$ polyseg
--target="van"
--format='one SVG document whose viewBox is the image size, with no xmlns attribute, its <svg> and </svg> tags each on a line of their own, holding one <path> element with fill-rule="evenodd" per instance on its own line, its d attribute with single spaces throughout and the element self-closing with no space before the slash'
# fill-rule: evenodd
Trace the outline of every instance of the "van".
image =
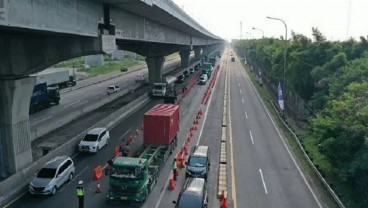
<svg viewBox="0 0 368 208">
<path fill-rule="evenodd" d="M 106 128 L 102 127 L 100 128 L 95 128 L 88 131 L 84 137 L 80 142 L 78 146 L 78 150 L 81 152 L 98 153 L 99 150 L 103 147 L 107 145 L 110 139 L 110 135 L 108 130 Z"/>
<path fill-rule="evenodd" d="M 37 195 L 55 195 L 56 191 L 66 182 L 72 180 L 75 173 L 75 169 L 74 164 L 71 158 L 67 156 L 59 156 L 48 162 L 35 174 L 35 178 L 32 181 L 29 186 L 29 193 Z"/>
<path fill-rule="evenodd" d="M 210 169 L 210 156 L 209 147 L 207 146 L 194 146 L 192 150 L 188 160 L 186 163 L 186 169 L 187 169 L 186 173 L 186 177 L 194 177 L 203 178 L 207 180 L 208 173 Z"/>
<path fill-rule="evenodd" d="M 185 183 L 180 193 L 177 201 L 173 201 L 174 204 L 176 204 L 175 208 L 207 208 L 208 206 L 208 194 L 206 181 L 202 178 L 191 178 L 191 177 L 186 179 Z"/>
</svg>

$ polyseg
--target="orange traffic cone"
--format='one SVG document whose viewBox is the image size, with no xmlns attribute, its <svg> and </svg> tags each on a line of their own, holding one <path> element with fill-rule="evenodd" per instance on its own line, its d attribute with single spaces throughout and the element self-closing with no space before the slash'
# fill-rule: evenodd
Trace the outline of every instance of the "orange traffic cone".
<svg viewBox="0 0 368 208">
<path fill-rule="evenodd" d="M 96 193 L 101 193 L 102 192 L 101 187 L 99 181 L 97 185 Z"/>
<path fill-rule="evenodd" d="M 176 186 L 176 182 L 174 180 L 173 175 L 171 175 L 169 183 L 169 188 L 168 186 L 169 190 L 174 190 Z"/>
<path fill-rule="evenodd" d="M 220 197 L 220 208 L 228 208 L 227 197 L 227 196 L 223 190 L 222 193 Z"/>
</svg>

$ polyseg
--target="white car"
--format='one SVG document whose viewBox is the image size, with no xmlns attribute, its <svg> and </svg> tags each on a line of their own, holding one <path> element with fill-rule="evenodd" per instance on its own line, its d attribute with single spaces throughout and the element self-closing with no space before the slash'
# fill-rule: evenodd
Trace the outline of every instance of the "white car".
<svg viewBox="0 0 368 208">
<path fill-rule="evenodd" d="M 204 74 L 200 76 L 199 80 L 199 84 L 206 84 L 206 83 L 208 79 L 207 75 L 205 74 Z"/>
<path fill-rule="evenodd" d="M 120 91 L 120 87 L 118 86 L 109 86 L 107 89 L 107 94 L 109 95 L 117 92 Z"/>
<path fill-rule="evenodd" d="M 78 149 L 80 152 L 84 152 L 95 153 L 97 154 L 99 150 L 103 147 L 108 144 L 110 138 L 109 131 L 105 128 L 95 128 L 93 129 L 88 131 L 86 135 L 84 137 L 79 144 Z"/>
</svg>

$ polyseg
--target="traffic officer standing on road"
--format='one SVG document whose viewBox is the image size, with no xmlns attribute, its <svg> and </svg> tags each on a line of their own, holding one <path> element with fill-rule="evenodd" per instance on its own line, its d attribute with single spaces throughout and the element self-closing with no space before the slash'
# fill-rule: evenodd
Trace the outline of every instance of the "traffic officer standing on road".
<svg viewBox="0 0 368 208">
<path fill-rule="evenodd" d="M 84 208 L 84 191 L 83 186 L 83 182 L 82 180 L 78 182 L 77 191 L 77 195 L 79 202 L 79 208 Z"/>
<path fill-rule="evenodd" d="M 175 157 L 172 165 L 173 173 L 174 182 L 175 181 L 177 181 L 177 164 L 176 159 Z"/>
</svg>

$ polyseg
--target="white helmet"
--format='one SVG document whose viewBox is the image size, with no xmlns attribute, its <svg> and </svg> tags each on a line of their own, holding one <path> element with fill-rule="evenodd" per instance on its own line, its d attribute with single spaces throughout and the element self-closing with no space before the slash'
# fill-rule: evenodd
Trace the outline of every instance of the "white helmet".
<svg viewBox="0 0 368 208">
<path fill-rule="evenodd" d="M 77 183 L 80 185 L 84 184 L 83 183 L 83 181 L 81 180 Z"/>
</svg>

